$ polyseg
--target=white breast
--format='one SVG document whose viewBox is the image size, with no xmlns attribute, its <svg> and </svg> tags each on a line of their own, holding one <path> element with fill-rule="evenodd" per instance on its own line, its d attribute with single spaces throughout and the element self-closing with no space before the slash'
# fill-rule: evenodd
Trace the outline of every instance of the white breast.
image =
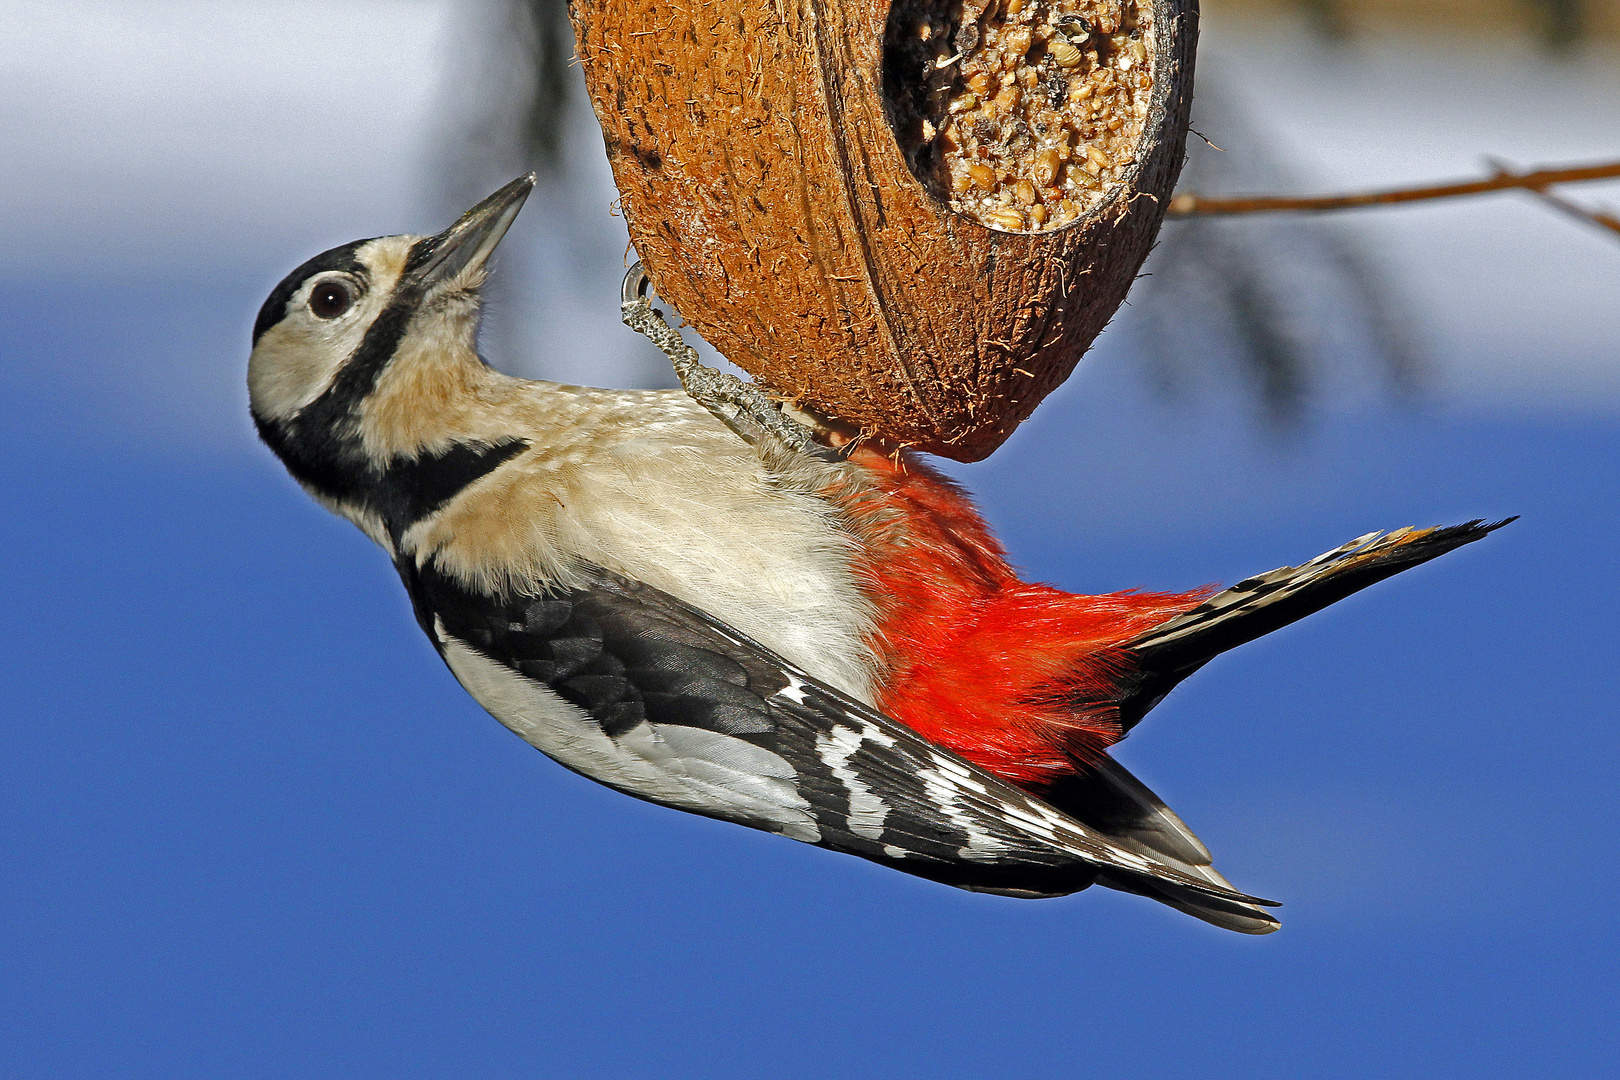
<svg viewBox="0 0 1620 1080">
<path fill-rule="evenodd" d="M 502 428 L 531 439 L 532 449 L 477 484 L 408 534 L 402 546 L 421 555 L 436 551 L 441 566 L 480 585 L 533 587 L 567 579 L 569 566 L 583 560 L 662 589 L 750 636 L 813 675 L 871 705 L 876 661 L 869 646 L 875 616 L 852 571 L 853 540 L 840 526 L 836 507 L 817 495 L 815 470 L 773 471 L 755 450 L 679 392 L 623 392 L 521 382 L 521 407 L 503 408 Z"/>
</svg>

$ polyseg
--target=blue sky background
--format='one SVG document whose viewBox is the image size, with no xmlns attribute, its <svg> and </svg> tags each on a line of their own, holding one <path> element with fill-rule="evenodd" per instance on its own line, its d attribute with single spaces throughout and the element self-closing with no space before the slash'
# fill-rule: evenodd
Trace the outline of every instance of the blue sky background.
<svg viewBox="0 0 1620 1080">
<path fill-rule="evenodd" d="M 431 45 L 466 31 L 443 4 L 342 2 L 215 9 L 164 2 L 133 41 L 112 4 L 17 10 L 3 114 L 18 151 L 0 172 L 0 221 L 15 241 L 0 259 L 0 544 L 14 568 L 0 588 L 10 643 L 0 663 L 0 1077 L 71 1077 L 872 1076 L 1562 1077 L 1600 1073 L 1616 1058 L 1617 656 L 1615 505 L 1620 493 L 1619 246 L 1515 202 L 1409 211 L 1364 226 L 1415 303 L 1438 373 L 1422 400 L 1396 405 L 1367 392 L 1325 396 L 1291 437 L 1260 429 L 1229 379 L 1167 399 L 1140 376 L 1128 317 L 1003 452 L 962 474 L 1029 574 L 1073 589 L 1184 588 L 1297 562 L 1369 529 L 1523 514 L 1511 528 L 1223 658 L 1172 695 L 1119 751 L 1202 835 L 1237 886 L 1285 901 L 1282 932 L 1258 940 L 1219 931 L 1143 899 L 1098 891 L 1037 903 L 959 893 L 840 856 L 626 799 L 560 769 L 507 733 L 460 691 L 421 635 L 382 554 L 299 492 L 250 434 L 242 385 L 248 329 L 265 292 L 308 253 L 365 234 L 439 227 L 428 189 L 444 114 Z M 1620 147 L 1608 64 L 1554 69 L 1486 51 L 1509 101 L 1428 101 L 1385 180 L 1469 172 L 1483 152 L 1580 161 Z M 521 221 L 510 258 L 549 300 L 500 312 L 490 358 L 514 372 L 640 371 L 611 317 L 620 255 L 601 194 L 589 225 L 556 238 L 578 192 L 555 192 Z M 1316 185 L 1356 179 L 1321 162 L 1367 162 L 1333 79 L 1389 87 L 1400 49 L 1312 63 L 1295 41 L 1252 42 L 1244 58 L 1274 82 L 1252 109 Z M 99 91 L 51 63 L 102 64 Z M 1531 125 L 1553 99 L 1581 123 Z M 317 48 L 294 29 L 317 14 L 328 20 Z M 382 71 L 378 54 L 423 58 Z"/>
</svg>

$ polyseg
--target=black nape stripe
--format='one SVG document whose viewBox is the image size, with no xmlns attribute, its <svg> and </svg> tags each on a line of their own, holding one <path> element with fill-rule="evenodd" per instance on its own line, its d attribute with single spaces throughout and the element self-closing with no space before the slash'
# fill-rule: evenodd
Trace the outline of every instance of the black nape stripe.
<svg viewBox="0 0 1620 1080">
<path fill-rule="evenodd" d="M 383 521 L 390 534 L 397 540 L 411 525 L 433 513 L 465 488 L 528 448 L 527 440 L 513 439 L 491 444 L 456 443 L 444 451 L 421 454 L 414 458 L 395 458 L 378 474 L 374 474 L 366 503 Z"/>
<path fill-rule="evenodd" d="M 414 524 L 437 510 L 467 487 L 528 448 L 528 440 L 510 439 L 491 444 L 459 443 L 437 453 L 424 453 L 414 458 L 396 457 L 380 468 L 364 461 L 358 449 L 335 437 L 316 445 L 289 433 L 286 425 L 254 419 L 262 440 L 279 456 L 294 478 L 322 496 L 378 515 L 395 542 Z"/>
<path fill-rule="evenodd" d="M 317 274 L 337 270 L 363 274 L 364 269 L 354 257 L 358 249 L 374 238 L 367 238 L 334 248 L 313 257 L 292 271 L 272 291 L 258 313 L 253 329 L 252 341 L 255 346 L 263 334 L 285 316 L 287 303 L 306 280 Z"/>
</svg>

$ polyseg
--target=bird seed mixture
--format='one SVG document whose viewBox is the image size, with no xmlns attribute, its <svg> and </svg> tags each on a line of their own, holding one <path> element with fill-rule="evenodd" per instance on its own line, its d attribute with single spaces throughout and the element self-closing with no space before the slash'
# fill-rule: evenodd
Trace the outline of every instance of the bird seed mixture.
<svg viewBox="0 0 1620 1080">
<path fill-rule="evenodd" d="M 897 0 L 889 14 L 885 43 L 885 95 L 891 123 L 913 174 L 953 210 L 992 228 L 1010 232 L 1042 232 L 1065 226 L 1101 204 L 1134 164 L 1152 92 L 1151 6 L 1128 0 Z"/>
</svg>

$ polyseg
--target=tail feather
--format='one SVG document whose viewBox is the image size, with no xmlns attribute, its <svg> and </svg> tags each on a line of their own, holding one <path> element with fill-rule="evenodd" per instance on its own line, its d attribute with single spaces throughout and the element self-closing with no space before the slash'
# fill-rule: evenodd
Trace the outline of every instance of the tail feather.
<svg viewBox="0 0 1620 1080">
<path fill-rule="evenodd" d="M 1192 889 L 1157 883 L 1145 878 L 1099 874 L 1095 884 L 1153 899 L 1216 926 L 1237 932 L 1257 935 L 1268 934 L 1280 929 L 1281 922 L 1263 908 L 1200 893 Z M 1224 887 L 1225 879 L 1210 867 L 1192 868 L 1195 874 Z"/>
<path fill-rule="evenodd" d="M 1119 693 L 1120 722 L 1126 732 L 1183 679 L 1217 655 L 1295 621 L 1380 580 L 1480 538 L 1514 519 L 1490 523 L 1475 521 L 1452 527 L 1367 534 L 1296 567 L 1285 567 L 1249 579 L 1126 641 L 1121 647 L 1133 656 L 1135 671 Z M 1161 799 L 1106 754 L 1080 774 L 1062 778 L 1042 794 L 1046 801 L 1119 844 L 1225 890 L 1233 887 L 1213 868 L 1209 850 Z M 1279 921 L 1261 906 L 1207 895 L 1192 888 L 1110 869 L 1098 874 L 1095 884 L 1152 898 L 1216 926 L 1243 933 L 1264 934 L 1279 929 Z"/>
<path fill-rule="evenodd" d="M 1044 800 L 1118 842 L 1130 844 L 1141 853 L 1192 865 L 1207 865 L 1213 860 L 1209 850 L 1165 803 L 1112 757 L 1105 755 L 1094 765 L 1053 785 L 1043 793 Z"/>
<path fill-rule="evenodd" d="M 1214 869 L 1208 848 L 1165 803 L 1118 762 L 1106 756 L 1083 775 L 1067 778 L 1045 793 L 1046 801 L 1108 837 L 1111 841 L 1225 890 L 1238 891 Z M 1260 906 L 1207 895 L 1190 888 L 1152 880 L 1146 876 L 1106 871 L 1099 874 L 1095 884 L 1152 898 L 1219 927 L 1250 934 L 1267 934 L 1281 927 L 1277 919 Z"/>
<path fill-rule="evenodd" d="M 1122 691 L 1119 701 L 1121 727 L 1127 732 L 1179 682 L 1219 654 L 1296 621 L 1377 582 L 1483 537 L 1517 518 L 1488 523 L 1480 519 L 1456 526 L 1366 534 L 1296 567 L 1285 567 L 1244 580 L 1197 606 L 1129 640 L 1120 646 L 1135 658 L 1136 676 Z"/>
</svg>

